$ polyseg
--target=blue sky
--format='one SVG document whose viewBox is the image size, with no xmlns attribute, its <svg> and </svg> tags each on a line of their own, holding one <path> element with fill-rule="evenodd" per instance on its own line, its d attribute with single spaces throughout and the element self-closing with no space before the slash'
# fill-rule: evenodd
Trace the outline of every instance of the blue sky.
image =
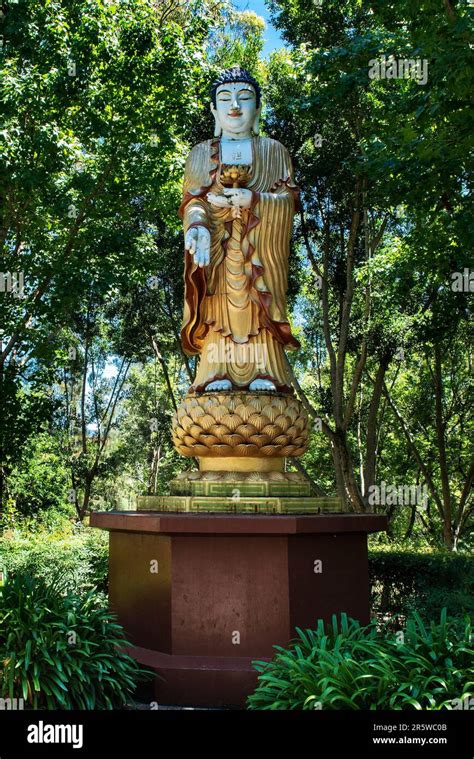
<svg viewBox="0 0 474 759">
<path fill-rule="evenodd" d="M 240 10 L 248 10 L 253 11 L 264 19 L 266 23 L 266 27 L 264 35 L 265 43 L 263 51 L 265 57 L 275 49 L 284 46 L 283 40 L 282 40 L 278 31 L 271 25 L 270 20 L 269 13 L 265 5 L 264 0 L 234 0 L 234 5 Z"/>
</svg>

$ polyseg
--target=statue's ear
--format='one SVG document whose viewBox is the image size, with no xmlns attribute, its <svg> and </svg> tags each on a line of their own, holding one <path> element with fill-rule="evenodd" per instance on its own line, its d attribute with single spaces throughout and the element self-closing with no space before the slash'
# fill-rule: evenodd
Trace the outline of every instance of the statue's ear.
<svg viewBox="0 0 474 759">
<path fill-rule="evenodd" d="M 210 109 L 212 114 L 213 114 L 215 122 L 214 137 L 220 137 L 222 133 L 222 128 L 220 124 L 218 119 L 217 110 L 214 108 L 212 103 L 211 102 Z"/>
<path fill-rule="evenodd" d="M 261 112 L 261 108 L 260 106 L 256 112 L 256 113 L 252 128 L 252 130 L 254 135 L 258 135 L 260 130 L 259 124 Z"/>
</svg>

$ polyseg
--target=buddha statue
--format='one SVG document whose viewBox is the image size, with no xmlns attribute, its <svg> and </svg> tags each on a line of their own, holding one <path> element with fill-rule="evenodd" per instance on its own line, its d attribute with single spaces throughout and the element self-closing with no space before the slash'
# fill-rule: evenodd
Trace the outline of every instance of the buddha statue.
<svg viewBox="0 0 474 759">
<path fill-rule="evenodd" d="M 214 137 L 195 146 L 187 158 L 180 214 L 183 220 L 185 236 L 185 302 L 181 338 L 186 354 L 200 356 L 195 380 L 188 393 L 193 394 L 239 390 L 293 393 L 284 351 L 299 348 L 299 343 L 291 332 L 286 313 L 286 298 L 289 250 L 293 218 L 298 202 L 298 189 L 294 183 L 292 163 L 286 148 L 276 140 L 259 135 L 259 120 L 261 108 L 261 90 L 256 80 L 242 68 L 234 67 L 224 71 L 211 88 L 211 110 L 215 120 Z"/>
</svg>

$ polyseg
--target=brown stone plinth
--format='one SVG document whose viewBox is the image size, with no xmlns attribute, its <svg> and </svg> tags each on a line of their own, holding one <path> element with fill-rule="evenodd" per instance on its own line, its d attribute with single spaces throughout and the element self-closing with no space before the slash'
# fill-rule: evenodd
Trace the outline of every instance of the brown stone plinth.
<svg viewBox="0 0 474 759">
<path fill-rule="evenodd" d="M 314 627 L 319 618 L 330 620 L 332 614 L 343 612 L 365 624 L 369 619 L 369 595 L 367 533 L 386 529 L 386 517 L 371 514 L 271 515 L 209 514 L 163 514 L 155 512 L 109 512 L 92 514 L 90 525 L 110 531 L 110 603 L 133 646 L 132 653 L 142 663 L 153 668 L 162 677 L 156 679 L 156 700 L 161 703 L 219 706 L 244 706 L 246 697 L 256 686 L 256 674 L 251 665 L 252 660 L 272 658 L 274 644 L 285 645 L 295 634 L 295 627 Z M 322 571 L 315 571 L 315 564 L 319 559 Z"/>
</svg>

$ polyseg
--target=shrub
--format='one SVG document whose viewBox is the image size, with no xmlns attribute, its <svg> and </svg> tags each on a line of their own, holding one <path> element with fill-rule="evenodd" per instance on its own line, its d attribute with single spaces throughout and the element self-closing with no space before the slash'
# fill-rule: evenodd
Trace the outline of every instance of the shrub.
<svg viewBox="0 0 474 759">
<path fill-rule="evenodd" d="M 69 709 L 111 709 L 123 706 L 129 701 L 141 676 L 145 674 L 131 657 L 122 650 L 127 644 L 121 627 L 107 610 L 99 607 L 92 591 L 80 597 L 66 591 L 58 578 L 51 578 L 50 583 L 38 577 L 17 574 L 12 578 L 7 578 L 0 590 L 0 661 L 4 665 L 0 671 L 0 698 L 23 698 L 30 708 Z"/>
<path fill-rule="evenodd" d="M 18 574 L 27 574 L 47 579 L 61 574 L 63 584 L 69 592 L 80 594 L 96 588 L 101 594 L 101 599 L 104 603 L 108 585 L 108 534 L 82 525 L 73 525 L 66 523 L 60 532 L 51 533 L 43 530 L 29 531 L 17 529 L 12 531 L 9 537 L 0 538 L 0 569 L 4 567 L 10 576 Z"/>
<path fill-rule="evenodd" d="M 404 617 L 416 609 L 423 618 L 438 618 L 442 608 L 446 607 L 449 615 L 456 616 L 469 615 L 474 617 L 474 560 L 471 556 L 441 552 L 418 552 L 389 549 L 369 551 L 369 567 L 371 582 L 371 607 L 374 613 L 380 617 Z"/>
<path fill-rule="evenodd" d="M 470 620 L 448 619 L 444 609 L 439 624 L 432 622 L 427 630 L 417 612 L 408 621 L 403 635 L 380 631 L 374 621 L 365 627 L 341 614 L 340 630 L 335 616 L 331 626 L 326 626 L 320 619 L 315 630 L 302 630 L 297 627 L 298 638 L 290 642 L 288 649 L 275 646 L 277 652 L 271 662 L 253 662 L 258 673 L 259 684 L 254 694 L 248 697 L 248 706 L 252 709 L 372 709 L 453 709 L 456 703 L 452 700 L 471 696 L 474 691 L 474 663 Z"/>
<path fill-rule="evenodd" d="M 26 516 L 48 520 L 48 514 L 68 515 L 72 513 L 73 509 L 67 498 L 70 482 L 70 473 L 68 469 L 63 443 L 59 437 L 46 429 L 30 436 L 24 444 L 20 459 L 11 471 L 8 481 L 9 491 L 19 513 Z"/>
</svg>

